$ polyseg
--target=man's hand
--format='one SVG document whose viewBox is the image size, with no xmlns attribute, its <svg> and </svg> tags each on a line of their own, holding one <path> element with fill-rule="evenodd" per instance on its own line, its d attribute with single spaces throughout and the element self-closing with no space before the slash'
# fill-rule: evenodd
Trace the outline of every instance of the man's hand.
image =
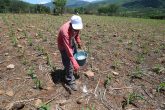
<svg viewBox="0 0 165 110">
<path fill-rule="evenodd" d="M 82 49 L 81 44 L 78 44 L 78 48 L 81 49 Z"/>
</svg>

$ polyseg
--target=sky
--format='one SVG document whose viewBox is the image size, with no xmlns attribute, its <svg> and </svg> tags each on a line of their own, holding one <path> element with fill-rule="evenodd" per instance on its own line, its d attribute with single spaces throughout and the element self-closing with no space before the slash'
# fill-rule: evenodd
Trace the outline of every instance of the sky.
<svg viewBox="0 0 165 110">
<path fill-rule="evenodd" d="M 44 4 L 49 2 L 53 0 L 21 0 L 27 2 L 34 4 Z M 100 1 L 98 0 L 83 0 L 86 1 L 90 2 L 93 1 Z"/>
</svg>

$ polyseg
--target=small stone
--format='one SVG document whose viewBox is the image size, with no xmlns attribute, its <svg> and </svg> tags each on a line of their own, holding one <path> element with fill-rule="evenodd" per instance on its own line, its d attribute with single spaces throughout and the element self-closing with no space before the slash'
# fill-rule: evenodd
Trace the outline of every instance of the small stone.
<svg viewBox="0 0 165 110">
<path fill-rule="evenodd" d="M 67 104 L 69 102 L 66 100 L 60 100 L 59 103 L 60 106 L 63 106 Z"/>
<path fill-rule="evenodd" d="M 152 93 L 154 96 L 157 92 L 156 89 L 152 89 Z"/>
<path fill-rule="evenodd" d="M 91 60 L 94 60 L 96 58 L 92 57 L 91 56 Z"/>
<path fill-rule="evenodd" d="M 119 73 L 112 70 L 112 73 L 115 75 L 119 75 Z"/>
<path fill-rule="evenodd" d="M 13 64 L 11 64 L 7 66 L 7 69 L 14 69 L 15 65 Z"/>
<path fill-rule="evenodd" d="M 36 33 L 35 36 L 36 38 L 38 35 L 38 33 Z"/>
<path fill-rule="evenodd" d="M 6 90 L 6 95 L 11 96 L 11 97 L 14 96 L 14 92 L 11 90 L 7 91 Z"/>
<path fill-rule="evenodd" d="M 22 45 L 18 44 L 18 47 L 20 48 L 24 47 Z"/>
<path fill-rule="evenodd" d="M 37 99 L 35 102 L 35 106 L 38 107 L 42 104 L 42 100 L 41 99 Z"/>
<path fill-rule="evenodd" d="M 49 86 L 45 89 L 49 90 L 53 90 L 53 87 Z"/>
<path fill-rule="evenodd" d="M 84 92 L 82 93 L 88 93 L 88 91 L 86 85 L 83 85 L 82 91 Z"/>
<path fill-rule="evenodd" d="M 94 77 L 94 72 L 90 71 L 92 70 L 87 70 L 89 71 L 85 72 L 85 75 L 87 75 L 87 77 Z"/>
<path fill-rule="evenodd" d="M 78 103 L 76 104 L 82 104 L 84 100 L 82 98 L 80 100 L 79 98 L 76 102 Z"/>
<path fill-rule="evenodd" d="M 10 54 L 8 53 L 3 54 L 6 56 L 7 56 Z"/>
<path fill-rule="evenodd" d="M 22 32 L 23 30 L 19 28 L 17 30 L 18 32 Z"/>
<path fill-rule="evenodd" d="M 17 103 L 19 104 L 14 104 L 12 108 L 12 110 L 20 110 L 24 108 L 25 104 L 21 103 Z"/>
<path fill-rule="evenodd" d="M 6 92 L 4 90 L 0 90 L 0 95 L 2 95 Z"/>
</svg>

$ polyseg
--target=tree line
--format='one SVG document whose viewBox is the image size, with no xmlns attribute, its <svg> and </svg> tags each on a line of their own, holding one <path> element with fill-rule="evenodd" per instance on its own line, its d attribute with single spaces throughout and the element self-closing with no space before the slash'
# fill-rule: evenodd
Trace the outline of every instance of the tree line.
<svg viewBox="0 0 165 110">
<path fill-rule="evenodd" d="M 132 10 L 124 8 L 121 6 L 115 4 L 111 4 L 99 5 L 101 4 L 94 5 L 90 5 L 82 7 L 75 7 L 77 8 L 68 7 L 66 6 L 67 0 L 53 0 L 54 7 L 53 9 L 40 4 L 30 4 L 25 2 L 21 0 L 0 0 L 0 13 L 49 13 L 57 15 L 61 15 L 65 13 L 70 13 L 89 14 L 106 15 L 110 16 L 112 15 L 130 17 L 138 17 L 156 19 L 165 19 L 165 13 L 164 15 L 165 10 L 164 8 L 160 9 L 161 8 L 150 8 L 152 7 L 146 8 L 132 9 Z"/>
<path fill-rule="evenodd" d="M 109 5 L 100 7 L 99 8 L 94 10 L 89 7 L 85 7 L 71 8 L 66 7 L 67 0 L 55 0 L 53 1 L 54 7 L 53 11 L 48 7 L 38 4 L 34 5 L 35 4 L 30 4 L 20 0 L 0 0 L 0 13 L 9 13 L 7 12 L 14 13 L 48 13 L 53 12 L 53 14 L 55 14 L 59 15 L 65 13 L 73 13 L 90 14 L 101 14 L 112 15 L 116 13 L 119 8 L 120 7 L 114 4 Z"/>
<path fill-rule="evenodd" d="M 23 1 L 19 0 L 0 0 L 0 13 L 49 13 L 50 9 L 49 11 L 49 8 L 42 5 L 37 4 L 37 5 L 27 3 Z"/>
</svg>

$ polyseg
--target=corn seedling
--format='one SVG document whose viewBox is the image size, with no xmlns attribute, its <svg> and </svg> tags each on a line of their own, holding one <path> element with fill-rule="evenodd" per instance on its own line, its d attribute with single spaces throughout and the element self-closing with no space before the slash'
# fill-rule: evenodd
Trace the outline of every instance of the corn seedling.
<svg viewBox="0 0 165 110">
<path fill-rule="evenodd" d="M 87 106 L 87 107 L 84 108 L 83 106 L 82 110 L 95 110 L 95 105 L 93 104 L 92 108 Z"/>
<path fill-rule="evenodd" d="M 158 74 L 163 73 L 164 70 L 165 72 L 165 69 L 162 65 L 158 64 L 156 65 L 152 68 L 152 71 Z"/>
<path fill-rule="evenodd" d="M 40 80 L 37 78 L 34 79 L 35 87 L 37 89 L 42 89 L 42 87 L 41 80 Z"/>
<path fill-rule="evenodd" d="M 51 63 L 50 68 L 52 72 L 56 71 L 56 66 L 52 64 Z"/>
<path fill-rule="evenodd" d="M 111 67 L 114 69 L 119 69 L 121 66 L 121 61 L 116 59 L 116 60 L 113 61 L 113 65 Z"/>
<path fill-rule="evenodd" d="M 39 37 L 42 38 L 43 38 L 43 35 L 41 31 L 39 31 L 38 34 Z"/>
<path fill-rule="evenodd" d="M 165 82 L 161 82 L 158 86 L 157 88 L 157 92 L 165 91 Z"/>
<path fill-rule="evenodd" d="M 45 53 L 44 47 L 43 47 L 39 45 L 38 44 L 35 48 L 35 50 L 36 50 L 42 53 L 43 56 Z"/>
<path fill-rule="evenodd" d="M 31 36 L 30 38 L 29 36 L 27 40 L 28 41 L 28 45 L 31 46 L 33 45 L 32 40 Z"/>
<path fill-rule="evenodd" d="M 17 36 L 12 36 L 11 41 L 12 39 L 13 46 L 15 46 L 16 47 L 18 43 L 18 41 L 16 37 Z"/>
<path fill-rule="evenodd" d="M 22 59 L 22 64 L 25 65 L 28 63 L 27 59 L 24 55 Z"/>
<path fill-rule="evenodd" d="M 143 71 L 138 67 L 136 67 L 135 71 L 131 74 L 131 78 L 136 78 L 141 79 L 143 75 Z"/>
<path fill-rule="evenodd" d="M 27 34 L 25 30 L 23 30 L 23 33 L 26 38 Z"/>
<path fill-rule="evenodd" d="M 28 73 L 28 74 L 32 79 L 36 79 L 36 76 L 34 71 L 34 67 L 32 65 L 30 68 L 29 66 Z"/>
<path fill-rule="evenodd" d="M 144 60 L 144 55 L 140 53 L 139 53 L 136 58 L 136 62 L 137 64 L 141 64 Z"/>
<path fill-rule="evenodd" d="M 156 48 L 154 51 L 154 53 L 161 53 L 161 52 L 160 48 Z"/>
<path fill-rule="evenodd" d="M 42 110 L 51 110 L 50 107 L 50 105 L 48 104 L 43 104 L 37 109 Z"/>
<path fill-rule="evenodd" d="M 123 41 L 120 37 L 118 40 L 119 43 L 122 43 Z"/>
<path fill-rule="evenodd" d="M 125 107 L 126 106 L 130 104 L 134 104 L 135 101 L 140 100 L 145 100 L 143 96 L 135 93 L 133 92 L 134 93 L 130 93 L 126 99 L 122 102 L 123 103 L 122 106 L 124 109 Z"/>
<path fill-rule="evenodd" d="M 108 73 L 108 75 L 104 82 L 104 87 L 107 88 L 107 87 L 110 83 L 112 79 L 112 78 Z"/>
<path fill-rule="evenodd" d="M 9 24 L 6 18 L 4 17 L 6 16 L 2 16 L 2 19 L 5 25 L 9 26 Z"/>
<path fill-rule="evenodd" d="M 48 53 L 46 53 L 46 57 L 47 63 L 50 67 L 52 65 L 50 57 Z"/>
<path fill-rule="evenodd" d="M 165 50 L 165 44 L 161 43 L 163 44 L 160 44 L 160 50 Z"/>
</svg>

